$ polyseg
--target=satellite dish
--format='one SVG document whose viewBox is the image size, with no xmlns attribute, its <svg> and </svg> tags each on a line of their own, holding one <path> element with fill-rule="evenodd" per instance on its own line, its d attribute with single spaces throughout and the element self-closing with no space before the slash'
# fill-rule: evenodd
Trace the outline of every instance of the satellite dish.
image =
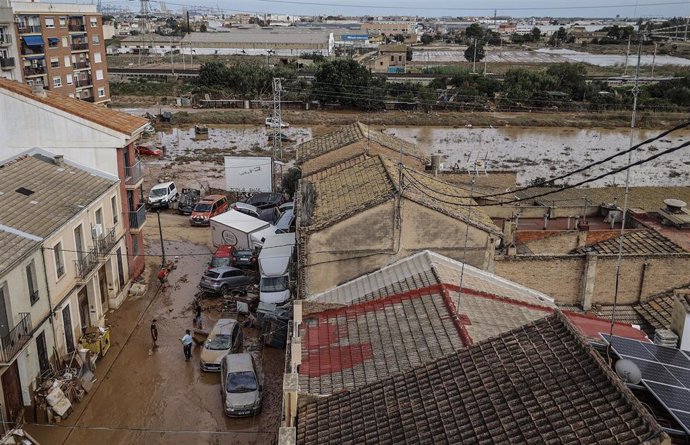
<svg viewBox="0 0 690 445">
<path fill-rule="evenodd" d="M 621 359 L 616 362 L 615 367 L 616 374 L 625 382 L 623 383 L 639 384 L 641 380 L 642 376 L 641 372 L 637 365 L 630 360 L 626 359 Z"/>
</svg>

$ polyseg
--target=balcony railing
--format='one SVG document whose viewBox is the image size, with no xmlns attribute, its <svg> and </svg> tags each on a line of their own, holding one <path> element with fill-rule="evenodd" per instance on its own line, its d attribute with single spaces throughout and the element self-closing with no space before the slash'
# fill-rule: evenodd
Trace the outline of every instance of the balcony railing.
<svg viewBox="0 0 690 445">
<path fill-rule="evenodd" d="M 70 24 L 68 27 L 69 31 L 72 32 L 85 32 L 86 30 L 86 26 L 83 24 Z"/>
<path fill-rule="evenodd" d="M 99 256 L 103 257 L 107 255 L 117 243 L 116 232 L 114 227 L 106 231 L 106 233 L 99 238 L 94 238 L 94 243 Z"/>
<path fill-rule="evenodd" d="M 71 50 L 73 51 L 77 51 L 88 50 L 89 48 L 89 44 L 87 43 L 73 43 L 71 46 Z"/>
<path fill-rule="evenodd" d="M 130 229 L 138 230 L 138 229 L 142 228 L 146 220 L 146 209 L 143 202 L 136 211 L 128 212 L 129 216 L 129 223 Z"/>
<path fill-rule="evenodd" d="M 90 68 L 90 63 L 88 62 L 77 62 L 73 63 L 73 68 L 76 69 L 85 69 Z"/>
<path fill-rule="evenodd" d="M 93 247 L 88 253 L 75 260 L 77 279 L 84 279 L 98 264 L 98 251 L 97 247 Z"/>
<path fill-rule="evenodd" d="M 9 57 L 5 58 L 0 58 L 0 68 L 3 69 L 11 69 L 15 67 L 15 61 L 14 57 Z"/>
<path fill-rule="evenodd" d="M 0 347 L 0 362 L 7 364 L 11 362 L 14 357 L 31 338 L 32 326 L 30 313 L 19 313 L 20 321 L 10 330 L 8 334 L 2 337 Z"/>
<path fill-rule="evenodd" d="M 0 46 L 7 46 L 11 44 L 12 44 L 12 40 L 11 35 L 7 34 L 0 34 Z"/>
<path fill-rule="evenodd" d="M 134 185 L 138 183 L 142 179 L 143 175 L 143 164 L 141 161 L 137 161 L 134 165 L 125 168 L 125 185 Z"/>
<path fill-rule="evenodd" d="M 24 75 L 27 76 L 42 75 L 46 74 L 46 70 L 45 67 L 25 67 L 24 70 Z"/>
<path fill-rule="evenodd" d="M 20 25 L 22 24 L 18 25 L 18 33 L 21 34 L 25 34 L 40 33 L 41 31 L 41 26 L 39 25 Z"/>
<path fill-rule="evenodd" d="M 74 82 L 76 87 L 79 88 L 91 86 L 93 85 L 91 76 L 87 76 L 86 78 L 75 78 Z"/>
</svg>

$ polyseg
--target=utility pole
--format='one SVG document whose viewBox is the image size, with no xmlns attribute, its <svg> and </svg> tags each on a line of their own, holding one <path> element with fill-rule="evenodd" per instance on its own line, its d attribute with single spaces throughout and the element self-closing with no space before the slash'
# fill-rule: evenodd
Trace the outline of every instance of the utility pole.
<svg viewBox="0 0 690 445">
<path fill-rule="evenodd" d="M 273 114 L 272 118 L 273 134 L 272 163 L 271 161 L 272 169 L 272 177 L 274 181 L 274 191 L 277 187 L 277 182 L 273 176 L 273 167 L 277 152 L 280 156 L 281 168 L 281 179 L 282 177 L 282 165 L 283 159 L 281 133 L 282 120 L 281 105 L 281 96 L 282 86 L 280 78 L 273 78 Z"/>
<path fill-rule="evenodd" d="M 628 64 L 628 60 L 630 51 L 631 39 L 631 35 L 630 33 L 628 40 L 626 53 L 625 60 L 624 76 L 628 75 L 627 74 Z"/>
<path fill-rule="evenodd" d="M 165 267 L 166 263 L 165 253 L 164 240 L 163 242 L 162 226 L 160 216 L 160 211 L 157 211 L 157 217 L 158 221 L 159 233 L 161 248 L 162 256 L 161 268 Z"/>
<path fill-rule="evenodd" d="M 170 53 L 171 61 L 172 69 L 171 67 L 172 75 L 175 75 L 174 66 L 174 60 L 173 43 L 173 39 L 171 36 Z"/>
<path fill-rule="evenodd" d="M 654 42 L 654 50 L 652 63 L 651 72 L 651 76 L 653 79 L 654 75 L 655 65 L 655 60 L 657 52 L 657 44 L 658 43 Z"/>
<path fill-rule="evenodd" d="M 476 60 L 477 44 L 477 40 L 475 37 L 473 40 L 473 50 L 474 48 L 473 55 L 473 73 L 476 73 Z"/>
</svg>

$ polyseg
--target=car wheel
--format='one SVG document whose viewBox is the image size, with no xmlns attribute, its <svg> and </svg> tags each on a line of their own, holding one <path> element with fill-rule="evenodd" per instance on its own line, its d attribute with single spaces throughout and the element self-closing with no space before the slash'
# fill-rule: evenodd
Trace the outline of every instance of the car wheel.
<svg viewBox="0 0 690 445">
<path fill-rule="evenodd" d="M 229 285 L 225 284 L 221 286 L 220 291 L 223 295 L 227 294 L 229 290 Z"/>
</svg>

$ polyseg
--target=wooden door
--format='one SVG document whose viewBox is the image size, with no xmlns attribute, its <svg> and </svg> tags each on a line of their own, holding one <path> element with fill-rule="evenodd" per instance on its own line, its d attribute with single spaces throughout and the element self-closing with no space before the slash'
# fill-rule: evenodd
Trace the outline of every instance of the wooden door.
<svg viewBox="0 0 690 445">
<path fill-rule="evenodd" d="M 9 422 L 15 422 L 18 418 L 23 407 L 20 383 L 17 363 L 15 360 L 2 375 L 1 379 L 5 402 L 5 408 L 6 420 Z"/>
</svg>

